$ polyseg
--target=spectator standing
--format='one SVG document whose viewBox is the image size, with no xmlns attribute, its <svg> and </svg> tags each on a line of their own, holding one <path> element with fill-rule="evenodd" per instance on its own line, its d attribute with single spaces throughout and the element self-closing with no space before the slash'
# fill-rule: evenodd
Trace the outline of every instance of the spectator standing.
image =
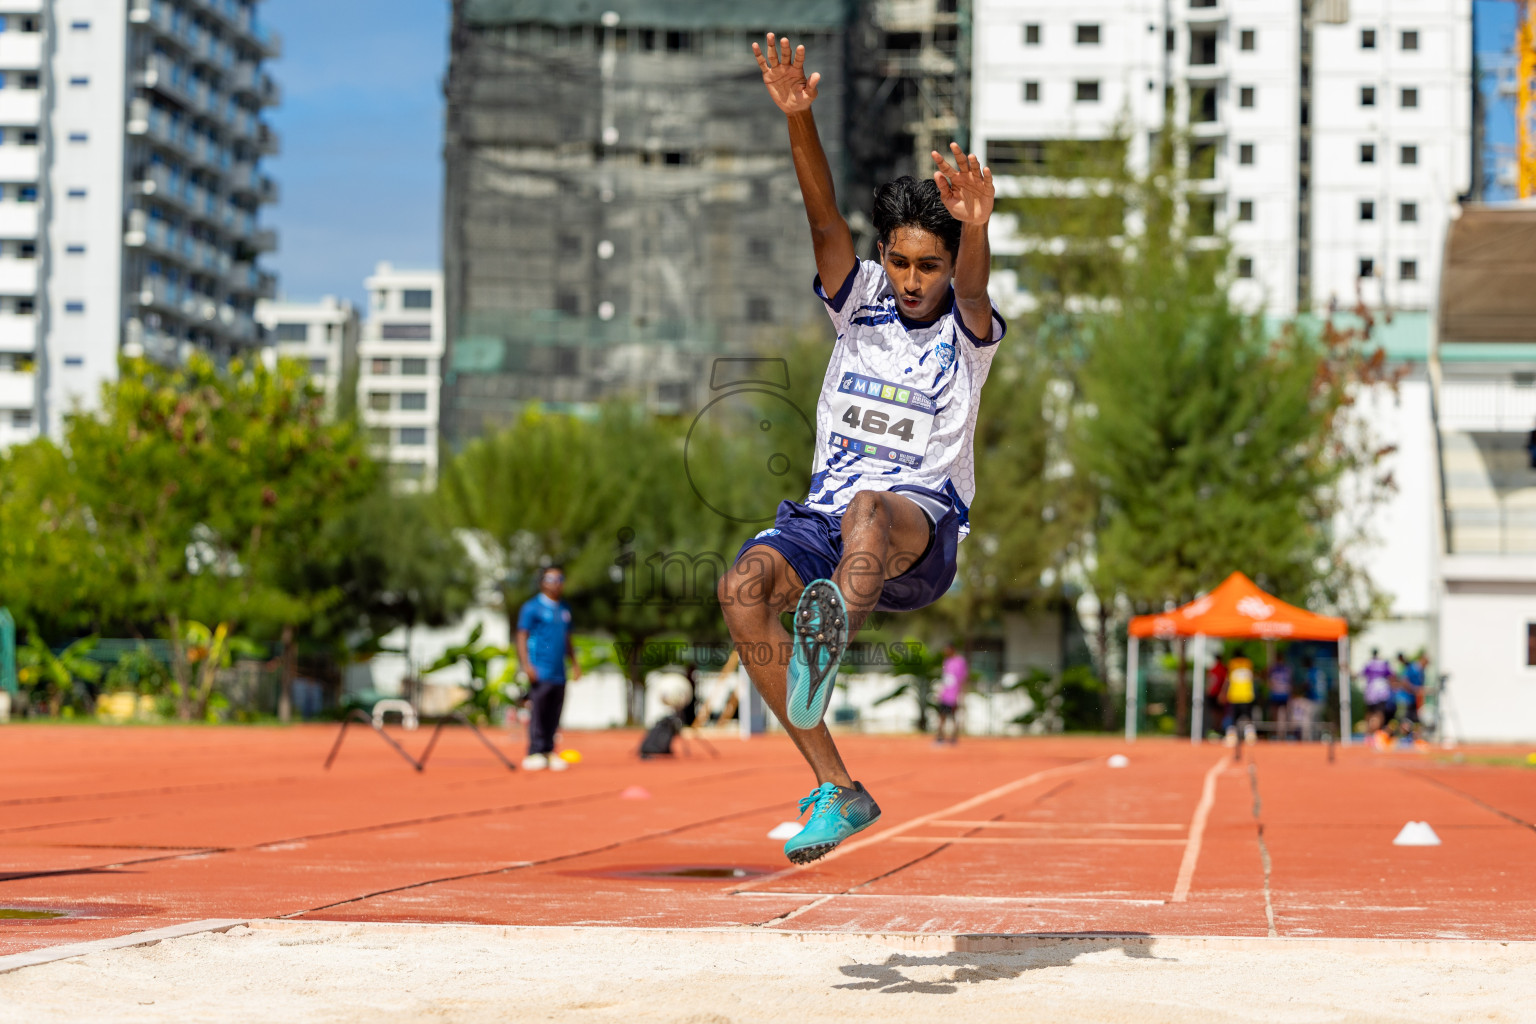
<svg viewBox="0 0 1536 1024">
<path fill-rule="evenodd" d="M 1228 678 L 1228 668 L 1221 653 L 1218 652 L 1207 674 L 1207 682 L 1205 708 L 1205 732 L 1214 732 L 1218 724 L 1224 729 L 1226 725 L 1224 697 Z"/>
<path fill-rule="evenodd" d="M 1268 674 L 1268 701 L 1276 728 L 1277 738 L 1288 739 L 1291 731 L 1290 705 L 1293 694 L 1292 671 L 1290 665 L 1282 658 L 1270 666 Z"/>
<path fill-rule="evenodd" d="M 564 572 L 558 565 L 543 569 L 540 578 L 540 592 L 523 604 L 517 620 L 516 643 L 519 663 L 529 682 L 528 754 L 521 764 L 525 770 L 564 770 L 567 762 L 557 757 L 551 758 L 563 708 L 567 678 L 566 662 L 570 661 L 570 680 L 579 679 L 581 671 L 576 659 L 570 631 L 572 612 L 563 600 Z"/>
<path fill-rule="evenodd" d="M 958 712 L 968 675 L 968 665 L 964 656 L 958 653 L 953 643 L 945 645 L 943 652 L 944 656 L 941 668 L 941 684 L 936 703 L 938 718 L 935 745 L 946 743 L 946 725 L 949 732 L 948 742 L 952 745 L 957 744 L 959 735 Z"/>
<path fill-rule="evenodd" d="M 1308 657 L 1304 661 L 1300 688 L 1293 687 L 1290 709 L 1290 716 L 1301 740 L 1306 741 L 1311 739 L 1316 714 L 1326 696 L 1326 675 L 1316 664 L 1314 658 Z"/>
<path fill-rule="evenodd" d="M 1232 658 L 1229 667 L 1227 684 L 1224 699 L 1229 708 L 1229 724 L 1226 731 L 1226 742 L 1230 745 L 1236 745 L 1238 727 L 1242 728 L 1247 742 L 1253 742 L 1255 738 L 1253 711 L 1256 695 L 1254 668 L 1252 661 L 1244 655 Z"/>
<path fill-rule="evenodd" d="M 1398 685 L 1395 690 L 1394 697 L 1398 713 L 1403 725 L 1405 735 L 1411 736 L 1417 732 L 1424 688 L 1424 671 L 1419 658 L 1410 659 L 1404 652 L 1398 652 L 1397 657 L 1399 664 L 1397 679 Z"/>
<path fill-rule="evenodd" d="M 1363 696 L 1367 712 L 1367 732 L 1373 735 L 1383 730 L 1387 723 L 1391 721 L 1395 711 L 1392 686 L 1393 672 L 1389 663 L 1380 657 L 1378 649 L 1372 648 L 1370 659 L 1361 670 L 1363 682 Z"/>
</svg>

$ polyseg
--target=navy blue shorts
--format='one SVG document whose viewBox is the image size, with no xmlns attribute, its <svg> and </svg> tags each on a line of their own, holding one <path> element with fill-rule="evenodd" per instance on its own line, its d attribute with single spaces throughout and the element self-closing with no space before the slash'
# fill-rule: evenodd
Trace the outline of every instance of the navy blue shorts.
<svg viewBox="0 0 1536 1024">
<path fill-rule="evenodd" d="M 774 526 L 759 533 L 743 545 L 736 557 L 737 564 L 753 547 L 768 546 L 781 553 L 803 584 L 831 577 L 842 556 L 841 517 L 814 510 L 786 499 L 778 505 Z M 934 522 L 930 516 L 929 546 L 916 563 L 900 575 L 886 580 L 876 609 L 883 611 L 913 611 L 934 603 L 950 588 L 955 576 L 960 514 L 951 507 Z M 908 489 L 948 506 L 948 499 L 925 489 L 900 485 L 891 489 L 895 494 Z"/>
</svg>

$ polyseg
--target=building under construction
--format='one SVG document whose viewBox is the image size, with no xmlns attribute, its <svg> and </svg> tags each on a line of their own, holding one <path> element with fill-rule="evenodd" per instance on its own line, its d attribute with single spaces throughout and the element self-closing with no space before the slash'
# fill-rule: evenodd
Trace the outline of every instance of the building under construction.
<svg viewBox="0 0 1536 1024">
<path fill-rule="evenodd" d="M 708 398 L 708 363 L 717 353 L 742 353 L 804 331 L 826 331 L 826 319 L 808 291 L 814 265 L 782 116 L 765 94 L 749 46 L 770 29 L 808 46 L 810 68 L 824 75 L 816 110 L 821 134 L 862 249 L 868 250 L 867 198 L 874 184 L 900 173 L 926 173 L 919 155 L 963 134 L 968 72 L 962 59 L 966 5 L 950 0 L 781 0 L 769 6 L 725 0 L 455 0 L 447 97 L 445 260 L 449 349 L 444 366 L 443 432 L 452 445 L 508 422 L 525 402 L 583 403 L 625 393 L 664 411 L 684 412 Z"/>
</svg>

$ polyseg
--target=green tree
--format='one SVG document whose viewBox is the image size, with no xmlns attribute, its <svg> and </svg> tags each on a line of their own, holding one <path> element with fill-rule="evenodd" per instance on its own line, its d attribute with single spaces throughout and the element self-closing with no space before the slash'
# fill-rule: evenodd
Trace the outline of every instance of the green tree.
<svg viewBox="0 0 1536 1024">
<path fill-rule="evenodd" d="M 33 706 L 42 705 L 50 716 L 57 716 L 64 707 L 84 709 L 89 697 L 86 687 L 100 680 L 105 670 L 103 666 L 89 657 L 98 643 L 98 637 L 91 636 L 73 642 L 57 653 L 53 652 L 37 633 L 33 633 L 25 646 L 18 651 L 18 681 L 28 692 L 28 703 Z"/>
</svg>

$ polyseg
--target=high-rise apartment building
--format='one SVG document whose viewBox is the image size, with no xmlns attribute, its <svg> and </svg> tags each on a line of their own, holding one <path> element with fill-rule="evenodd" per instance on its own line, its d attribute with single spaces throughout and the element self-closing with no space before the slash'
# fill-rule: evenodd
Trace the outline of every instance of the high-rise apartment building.
<svg viewBox="0 0 1536 1024">
<path fill-rule="evenodd" d="M 258 221 L 260 207 L 275 198 L 275 185 L 259 171 L 261 158 L 276 151 L 277 139 L 260 115 L 277 100 L 277 88 L 262 66 L 278 52 L 277 41 L 257 22 L 257 0 L 0 0 L 0 433 L 0 444 L 58 428 L 64 412 L 96 402 L 101 384 L 114 377 L 120 351 L 176 360 L 194 347 L 225 357 L 257 344 L 254 303 L 272 290 L 272 279 L 258 267 L 258 256 L 276 243 Z"/>
<path fill-rule="evenodd" d="M 1175 126 L 1187 128 L 1189 175 L 1212 231 L 1224 231 L 1233 246 L 1234 299 L 1279 314 L 1351 305 L 1358 294 L 1373 306 L 1427 310 L 1451 209 L 1471 184 L 1470 15 L 1460 0 L 1427 0 L 1407 8 L 1380 0 L 1324 0 L 1283 6 L 1256 0 L 1111 0 L 977 0 L 975 19 L 973 131 L 1005 194 L 1026 192 L 1051 172 L 1036 157 L 1052 139 L 1101 140 L 1123 133 L 1132 163 L 1145 166 L 1151 138 L 1165 128 L 1169 109 Z M 994 246 L 1003 255 L 1031 244 L 1028 226 L 998 219 Z"/>
<path fill-rule="evenodd" d="M 273 356 L 299 360 L 305 364 L 314 383 L 323 389 L 331 409 L 336 410 L 342 384 L 356 381 L 359 315 L 352 303 L 327 295 L 315 304 L 262 299 L 257 303 L 255 316 Z"/>
<path fill-rule="evenodd" d="M 358 401 L 374 452 L 403 485 L 434 486 L 439 461 L 439 425 L 443 359 L 446 347 L 442 271 L 396 268 L 382 261 L 366 281 L 370 304 L 358 346 Z"/>
</svg>

